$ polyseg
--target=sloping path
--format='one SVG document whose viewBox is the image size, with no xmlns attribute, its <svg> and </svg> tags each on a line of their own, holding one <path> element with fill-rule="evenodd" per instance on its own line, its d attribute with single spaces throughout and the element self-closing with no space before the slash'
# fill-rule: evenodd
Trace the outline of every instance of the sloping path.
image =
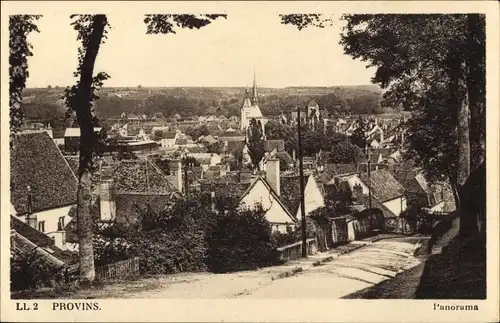
<svg viewBox="0 0 500 323">
<path fill-rule="evenodd" d="M 310 269 L 293 277 L 277 281 L 258 289 L 238 297 L 254 298 L 341 298 L 355 292 L 377 284 L 385 280 L 394 278 L 407 264 L 414 250 L 417 238 L 398 238 L 376 242 L 363 248 L 342 256 L 331 262 Z"/>
</svg>

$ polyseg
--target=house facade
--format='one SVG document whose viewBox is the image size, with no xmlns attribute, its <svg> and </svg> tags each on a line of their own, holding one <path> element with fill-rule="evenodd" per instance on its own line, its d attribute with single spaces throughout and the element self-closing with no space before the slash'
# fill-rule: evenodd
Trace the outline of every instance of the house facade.
<svg viewBox="0 0 500 323">
<path fill-rule="evenodd" d="M 175 147 L 175 144 L 178 137 L 178 133 L 176 132 L 163 132 L 161 140 L 161 147 L 164 148 L 171 148 Z"/>
</svg>

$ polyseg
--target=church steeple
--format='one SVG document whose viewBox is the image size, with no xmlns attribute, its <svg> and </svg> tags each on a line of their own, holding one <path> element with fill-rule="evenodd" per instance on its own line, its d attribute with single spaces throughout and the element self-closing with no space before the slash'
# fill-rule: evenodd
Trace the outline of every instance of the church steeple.
<svg viewBox="0 0 500 323">
<path fill-rule="evenodd" d="M 256 78 L 255 67 L 254 70 L 253 86 L 252 95 L 252 105 L 258 105 L 258 100 L 257 87 Z"/>
</svg>

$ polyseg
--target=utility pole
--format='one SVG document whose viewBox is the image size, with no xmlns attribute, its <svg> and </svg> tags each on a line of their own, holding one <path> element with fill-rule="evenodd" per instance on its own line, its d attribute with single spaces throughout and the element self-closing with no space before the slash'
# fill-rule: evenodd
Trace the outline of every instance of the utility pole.
<svg viewBox="0 0 500 323">
<path fill-rule="evenodd" d="M 301 208 L 302 232 L 302 257 L 307 257 L 307 243 L 306 226 L 307 226 L 306 222 L 305 207 L 304 188 L 303 163 L 302 141 L 301 138 L 301 123 L 300 110 L 300 106 L 297 107 L 298 123 L 297 121 L 298 129 L 298 145 L 299 163 L 300 185 L 300 194 L 301 198 L 300 202 Z"/>
<path fill-rule="evenodd" d="M 186 199 L 190 198 L 189 197 L 188 177 L 188 163 L 186 160 L 184 167 L 184 183 Z"/>
<path fill-rule="evenodd" d="M 371 183 L 371 153 L 369 148 L 367 148 L 368 155 L 367 153 L 368 159 L 367 163 L 368 169 L 368 184 L 369 202 L 369 208 L 372 209 L 372 202 Z"/>
</svg>

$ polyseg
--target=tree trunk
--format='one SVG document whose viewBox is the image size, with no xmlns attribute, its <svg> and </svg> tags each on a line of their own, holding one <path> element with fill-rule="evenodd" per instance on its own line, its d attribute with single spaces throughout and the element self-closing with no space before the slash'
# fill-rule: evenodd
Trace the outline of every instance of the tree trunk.
<svg viewBox="0 0 500 323">
<path fill-rule="evenodd" d="M 456 179 L 456 177 L 455 177 L 450 174 L 449 176 L 450 184 L 452 191 L 455 203 L 456 208 L 458 209 L 460 206 L 460 201 L 457 184 Z"/>
<path fill-rule="evenodd" d="M 76 112 L 78 119 L 81 133 L 79 154 L 80 152 L 79 165 L 79 182 L 77 196 L 77 217 L 79 241 L 80 283 L 91 283 L 95 278 L 93 245 L 92 216 L 90 211 L 92 192 L 92 165 L 93 149 L 96 138 L 94 131 L 91 109 L 92 104 L 91 91 L 93 80 L 93 74 L 95 62 L 103 35 L 107 20 L 106 15 L 95 15 L 93 19 L 92 30 L 81 66 L 80 82 L 78 87 Z"/>
<path fill-rule="evenodd" d="M 467 14 L 467 48 L 466 52 L 467 76 L 466 81 L 471 117 L 470 131 L 471 137 L 471 171 L 476 169 L 484 161 L 485 155 L 485 136 L 486 132 L 485 105 L 485 79 L 486 75 L 485 70 L 485 23 L 484 16 L 479 14 Z"/>
<path fill-rule="evenodd" d="M 470 118 L 469 103 L 465 81 L 467 73 L 464 70 L 465 57 L 463 56 L 461 43 L 451 44 L 448 60 L 449 92 L 449 96 L 452 107 L 457 112 L 456 117 L 458 144 L 457 181 L 458 194 L 460 202 L 460 235 L 466 235 L 470 225 L 470 220 L 468 219 L 471 215 L 464 211 L 463 207 L 466 194 L 463 188 L 470 174 Z"/>
</svg>

